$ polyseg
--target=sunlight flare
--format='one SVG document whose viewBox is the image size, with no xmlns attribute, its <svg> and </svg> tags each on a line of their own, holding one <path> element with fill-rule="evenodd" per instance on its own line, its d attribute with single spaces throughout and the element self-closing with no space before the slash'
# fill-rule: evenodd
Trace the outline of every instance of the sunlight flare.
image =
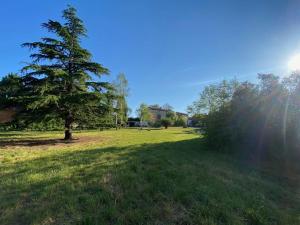
<svg viewBox="0 0 300 225">
<path fill-rule="evenodd" d="M 300 69 L 300 53 L 298 54 L 294 54 L 296 55 L 292 56 L 288 62 L 288 67 L 289 71 L 299 71 Z"/>
</svg>

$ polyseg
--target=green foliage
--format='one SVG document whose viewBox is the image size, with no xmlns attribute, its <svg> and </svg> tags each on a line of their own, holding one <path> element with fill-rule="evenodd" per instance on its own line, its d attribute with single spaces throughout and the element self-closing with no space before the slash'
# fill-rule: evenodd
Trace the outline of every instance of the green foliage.
<svg viewBox="0 0 300 225">
<path fill-rule="evenodd" d="M 172 122 L 176 120 L 176 113 L 174 111 L 169 110 L 166 112 L 166 116 L 171 122 L 172 120 Z"/>
<path fill-rule="evenodd" d="M 28 88 L 26 88 L 22 79 L 18 74 L 9 74 L 3 77 L 0 82 L 0 107 L 1 113 L 9 112 L 4 115 L 5 120 L 1 121 L 1 127 L 7 129 L 19 129 L 23 127 L 25 123 L 25 119 L 24 114 L 22 119 L 22 117 L 16 118 L 17 113 L 22 115 L 21 112 L 26 110 L 25 106 L 28 101 L 27 92 L 28 94 Z M 5 122 L 5 124 L 2 123 Z"/>
<path fill-rule="evenodd" d="M 163 109 L 169 111 L 173 111 L 173 107 L 167 103 L 163 105 L 162 108 Z M 159 104 L 158 107 L 160 107 Z"/>
<path fill-rule="evenodd" d="M 25 74 L 22 80 L 27 90 L 26 95 L 22 98 L 26 105 L 21 108 L 26 111 L 27 117 L 34 114 L 34 120 L 38 119 L 42 120 L 47 116 L 57 117 L 64 120 L 65 132 L 65 139 L 72 139 L 72 128 L 75 123 L 84 123 L 102 115 L 108 112 L 108 90 L 112 89 L 110 83 L 95 81 L 95 77 L 100 78 L 102 74 L 109 74 L 108 69 L 104 68 L 101 64 L 91 61 L 92 56 L 88 51 L 80 46 L 81 38 L 86 36 L 86 30 L 82 22 L 76 15 L 76 10 L 72 7 L 68 7 L 63 13 L 64 24 L 57 21 L 50 20 L 42 25 L 46 30 L 54 35 L 54 37 L 43 37 L 40 42 L 24 43 L 22 47 L 27 47 L 35 52 L 31 53 L 32 62 L 25 66 L 22 70 Z"/>
<path fill-rule="evenodd" d="M 162 124 L 160 120 L 158 120 L 153 123 L 153 127 L 158 128 L 159 128 L 163 125 Z"/>
<path fill-rule="evenodd" d="M 162 120 L 160 121 L 162 126 L 164 126 L 166 130 L 169 126 L 173 125 L 172 124 L 172 120 L 169 118 L 162 118 L 164 119 L 160 119 Z"/>
<path fill-rule="evenodd" d="M 185 118 L 182 116 L 177 116 L 175 122 L 174 121 L 174 126 L 181 127 L 185 127 L 187 125 L 187 121 L 186 118 Z"/>
<path fill-rule="evenodd" d="M 128 114 L 130 113 L 130 109 L 128 106 L 127 102 L 127 98 L 129 94 L 128 81 L 126 78 L 124 73 L 120 73 L 117 77 L 116 82 L 115 80 L 113 84 L 114 88 L 114 94 L 116 97 L 116 107 L 118 119 L 119 123 L 122 125 L 126 124 L 126 123 L 128 119 Z"/>
<path fill-rule="evenodd" d="M 190 117 L 191 121 L 191 126 L 194 127 L 198 127 L 202 129 L 205 127 L 207 116 L 207 114 L 195 114 Z"/>
<path fill-rule="evenodd" d="M 232 150 L 232 145 L 230 133 L 230 110 L 229 106 L 223 106 L 225 107 L 221 107 L 218 111 L 214 111 L 209 113 L 205 120 L 205 124 L 204 131 L 207 138 L 206 140 L 208 141 L 209 145 L 218 150 L 227 151 Z"/>
<path fill-rule="evenodd" d="M 217 84 L 212 84 L 205 87 L 203 91 L 202 91 L 198 100 L 196 101 L 190 106 L 188 108 L 189 113 L 193 115 L 197 114 L 201 114 L 211 112 L 218 111 L 219 108 L 228 103 L 231 99 L 235 90 L 239 83 L 235 80 L 228 81 L 224 80 L 221 83 Z"/>
<path fill-rule="evenodd" d="M 176 114 L 173 110 L 173 107 L 170 105 L 166 103 L 166 104 L 163 105 L 162 108 L 163 109 L 167 111 L 166 113 L 166 117 L 171 123 L 170 125 L 174 124 L 174 122 L 175 122 L 177 118 Z"/>
<path fill-rule="evenodd" d="M 142 103 L 136 111 L 137 115 L 140 119 L 140 122 L 146 122 L 150 120 L 151 115 L 149 111 L 148 106 L 144 103 Z"/>
<path fill-rule="evenodd" d="M 199 99 L 189 108 L 191 112 L 207 112 L 208 114 L 204 121 L 203 129 L 209 144 L 216 149 L 227 151 L 236 151 L 240 154 L 257 161 L 267 159 L 275 160 L 282 165 L 300 158 L 300 154 L 296 147 L 299 143 L 300 125 L 299 121 L 300 115 L 300 75 L 295 73 L 281 80 L 277 77 L 271 74 L 259 74 L 259 84 L 254 84 L 247 82 L 238 84 L 235 82 L 224 82 L 215 85 L 211 85 L 204 89 Z"/>
<path fill-rule="evenodd" d="M 21 78 L 18 74 L 9 73 L 8 75 L 3 77 L 0 82 L 0 94 L 1 108 L 6 108 L 4 107 L 15 105 L 13 104 L 14 102 L 13 101 L 16 97 L 21 95 L 23 90 L 23 86 Z"/>
<path fill-rule="evenodd" d="M 31 123 L 24 128 L 31 130 L 47 131 L 62 130 L 64 123 L 63 119 L 59 118 L 55 118 L 55 119 L 52 118 L 48 119 L 46 118 L 40 122 L 35 122 Z"/>
</svg>

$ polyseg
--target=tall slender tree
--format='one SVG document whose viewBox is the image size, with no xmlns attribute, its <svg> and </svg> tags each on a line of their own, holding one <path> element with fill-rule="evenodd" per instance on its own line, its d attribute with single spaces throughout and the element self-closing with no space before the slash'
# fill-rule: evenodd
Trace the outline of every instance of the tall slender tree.
<svg viewBox="0 0 300 225">
<path fill-rule="evenodd" d="M 72 126 L 74 122 L 79 122 L 100 115 L 106 110 L 107 106 L 105 103 L 106 93 L 111 87 L 110 83 L 94 81 L 96 77 L 100 78 L 102 74 L 108 74 L 109 70 L 98 63 L 91 61 L 92 55 L 88 50 L 81 47 L 81 38 L 86 36 L 86 30 L 82 21 L 77 17 L 75 8 L 69 6 L 63 12 L 62 16 L 65 23 L 51 20 L 41 25 L 49 32 L 54 34 L 54 36 L 41 38 L 39 42 L 25 43 L 21 45 L 35 51 L 31 54 L 32 62 L 21 70 L 25 73 L 23 80 L 26 86 L 31 88 L 31 94 L 27 97 L 28 103 L 26 108 L 35 111 L 42 117 L 53 114 L 65 120 L 65 139 L 68 140 L 72 139 Z"/>
<path fill-rule="evenodd" d="M 143 122 L 148 122 L 150 119 L 151 115 L 149 111 L 148 107 L 145 103 L 141 103 L 139 107 L 136 111 L 136 113 L 140 120 L 140 127 L 142 130 Z"/>
<path fill-rule="evenodd" d="M 113 84 L 114 88 L 115 95 L 116 99 L 116 107 L 118 111 L 117 113 L 118 117 L 118 121 L 119 120 L 121 125 L 127 122 L 129 109 L 127 102 L 127 98 L 129 94 L 128 81 L 126 78 L 124 73 L 120 73 L 117 77 Z"/>
</svg>

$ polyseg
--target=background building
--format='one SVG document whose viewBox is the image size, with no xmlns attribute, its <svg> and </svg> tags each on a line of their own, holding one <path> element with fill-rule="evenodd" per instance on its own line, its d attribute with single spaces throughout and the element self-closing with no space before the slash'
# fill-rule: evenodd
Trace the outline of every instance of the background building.
<svg viewBox="0 0 300 225">
<path fill-rule="evenodd" d="M 159 121 L 159 120 L 167 118 L 167 113 L 169 110 L 161 108 L 162 107 L 150 106 L 148 108 L 151 115 L 151 121 L 154 122 Z M 179 112 L 175 112 L 175 113 L 177 117 L 181 117 L 187 121 L 188 117 L 188 114 Z"/>
</svg>

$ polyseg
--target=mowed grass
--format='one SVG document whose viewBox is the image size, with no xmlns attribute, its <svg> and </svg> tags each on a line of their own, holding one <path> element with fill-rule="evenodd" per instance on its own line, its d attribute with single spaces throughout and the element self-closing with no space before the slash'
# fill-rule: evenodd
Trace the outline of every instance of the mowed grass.
<svg viewBox="0 0 300 225">
<path fill-rule="evenodd" d="M 300 200 L 298 184 L 275 174 L 260 171 L 222 154 L 205 148 L 201 136 L 192 129 L 171 128 L 167 130 L 144 130 L 128 129 L 120 130 L 80 132 L 74 135 L 80 139 L 69 144 L 56 140 L 62 137 L 62 132 L 4 132 L 0 134 L 0 224 L 80 224 L 84 225 L 99 224 L 209 224 L 275 224 L 300 225 Z"/>
</svg>

